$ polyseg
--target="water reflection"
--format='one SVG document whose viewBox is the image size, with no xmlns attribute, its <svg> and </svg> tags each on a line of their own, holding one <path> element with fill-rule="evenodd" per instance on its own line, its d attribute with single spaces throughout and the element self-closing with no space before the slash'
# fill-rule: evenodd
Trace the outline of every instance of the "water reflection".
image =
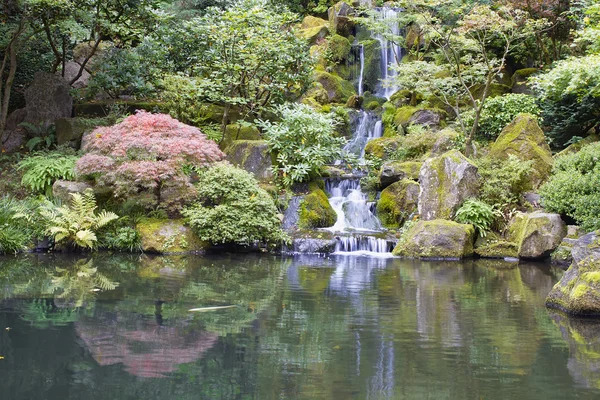
<svg viewBox="0 0 600 400">
<path fill-rule="evenodd" d="M 600 325 L 597 320 L 574 320 L 545 310 L 544 298 L 557 279 L 556 272 L 545 266 L 494 261 L 430 262 L 343 256 L 279 258 L 270 256 L 186 257 L 120 257 L 101 255 L 90 258 L 31 256 L 24 259 L 0 259 L 0 354 L 6 358 L 0 362 L 0 390 L 12 399 L 125 398 L 310 399 L 484 398 L 488 399 L 527 398 L 533 393 L 545 398 L 593 398 L 600 395 Z M 203 313 L 188 312 L 193 308 L 235 304 L 235 308 Z"/>
</svg>

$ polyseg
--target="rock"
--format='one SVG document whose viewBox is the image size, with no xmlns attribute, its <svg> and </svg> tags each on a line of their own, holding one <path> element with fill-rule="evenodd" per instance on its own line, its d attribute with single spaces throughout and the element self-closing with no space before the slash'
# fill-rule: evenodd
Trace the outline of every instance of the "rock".
<svg viewBox="0 0 600 400">
<path fill-rule="evenodd" d="M 346 103 L 346 107 L 354 109 L 360 109 L 362 104 L 363 99 L 362 97 L 357 95 L 354 95 L 350 97 Z"/>
<path fill-rule="evenodd" d="M 333 178 L 339 178 L 348 173 L 344 170 L 336 167 L 330 166 L 323 166 L 320 171 L 320 175 L 323 177 L 328 178 L 326 177 Z"/>
<path fill-rule="evenodd" d="M 37 72 L 31 85 L 25 90 L 26 110 L 26 116 L 24 121 L 37 126 L 41 124 L 47 126 L 55 123 L 58 118 L 71 118 L 73 106 L 73 99 L 70 94 L 70 87 L 66 81 L 61 77 L 50 73 L 41 72 Z"/>
<path fill-rule="evenodd" d="M 422 219 L 426 220 L 443 219 L 451 219 L 464 200 L 477 197 L 479 191 L 481 178 L 475 165 L 457 150 L 452 150 L 440 156 L 426 160 L 421 168 L 419 177 L 420 191 L 418 209 Z"/>
<path fill-rule="evenodd" d="M 337 75 L 322 71 L 315 71 L 315 80 L 319 82 L 327 93 L 329 102 L 334 103 L 340 103 L 345 104 L 351 96 L 356 95 L 355 89 L 352 83 L 343 79 Z"/>
<path fill-rule="evenodd" d="M 523 200 L 528 203 L 534 208 L 541 208 L 541 197 L 539 194 L 532 192 L 527 192 L 523 194 Z"/>
<path fill-rule="evenodd" d="M 426 109 L 418 110 L 409 118 L 408 123 L 410 125 L 420 125 L 432 129 L 439 129 L 441 125 L 443 119 L 443 115 L 439 112 L 434 110 Z"/>
<path fill-rule="evenodd" d="M 538 68 L 527 68 L 515 71 L 512 77 L 511 84 L 511 89 L 512 93 L 532 95 L 533 93 L 531 88 L 527 82 L 529 78 L 533 75 L 538 72 Z"/>
<path fill-rule="evenodd" d="M 551 256 L 552 264 L 561 267 L 567 267 L 571 265 L 573 261 L 572 252 L 572 245 L 569 243 L 564 241 L 552 252 Z"/>
<path fill-rule="evenodd" d="M 5 130 L 12 131 L 18 128 L 20 123 L 24 122 L 27 114 L 27 112 L 25 108 L 21 108 L 21 109 L 14 110 L 13 112 L 8 115 L 5 127 Z"/>
<path fill-rule="evenodd" d="M 262 140 L 261 134 L 257 127 L 253 125 L 231 124 L 226 126 L 226 129 L 222 140 L 219 144 L 221 149 L 226 149 L 233 141 L 240 140 Z"/>
<path fill-rule="evenodd" d="M 557 157 L 562 155 L 573 154 L 578 152 L 585 146 L 600 141 L 600 134 L 592 133 L 583 139 L 577 142 L 570 145 L 566 148 L 557 154 L 556 155 Z"/>
<path fill-rule="evenodd" d="M 518 246 L 514 243 L 508 241 L 502 240 L 499 240 L 487 243 L 480 246 L 476 246 L 474 252 L 481 257 L 486 258 L 497 258 L 501 259 L 510 258 L 514 258 L 518 257 Z"/>
<path fill-rule="evenodd" d="M 450 150 L 454 147 L 454 140 L 458 137 L 458 133 L 450 128 L 447 128 L 437 133 L 438 137 L 435 142 L 431 150 L 431 154 L 435 156 L 440 155 Z"/>
<path fill-rule="evenodd" d="M 395 182 L 405 179 L 418 180 L 421 166 L 424 163 L 408 161 L 404 162 L 391 161 L 383 164 L 380 169 L 379 176 L 380 187 L 384 189 Z"/>
<path fill-rule="evenodd" d="M 80 70 L 81 65 L 75 62 L 71 61 L 66 63 L 65 64 L 64 75 L 64 79 L 69 82 L 76 77 Z M 91 76 L 89 72 L 84 68 L 81 75 L 71 86 L 76 89 L 84 88 L 88 86 Z M 63 74 L 60 72 L 56 73 L 60 76 Z"/>
<path fill-rule="evenodd" d="M 332 233 L 321 231 L 313 231 L 311 232 L 304 232 L 293 237 L 291 247 L 287 249 L 289 252 L 307 254 L 326 254 L 333 253 L 335 250 L 337 242 Z"/>
<path fill-rule="evenodd" d="M 14 130 L 5 130 L 0 137 L 0 148 L 2 152 L 9 153 L 17 152 L 26 144 L 27 134 L 26 130 L 23 128 L 18 128 Z"/>
<path fill-rule="evenodd" d="M 420 26 L 417 22 L 413 22 L 408 25 L 406 32 L 406 47 L 409 52 L 414 49 L 417 49 L 425 45 L 425 41 L 422 28 Z"/>
<path fill-rule="evenodd" d="M 58 180 L 54 182 L 52 187 L 52 191 L 54 198 L 60 200 L 64 204 L 69 204 L 72 198 L 71 194 L 78 193 L 82 193 L 86 190 L 92 187 L 88 184 L 83 182 L 79 182 L 63 180 Z"/>
<path fill-rule="evenodd" d="M 506 159 L 511 154 L 524 161 L 533 160 L 533 170 L 530 176 L 530 185 L 534 189 L 540 186 L 548 177 L 551 171 L 553 162 L 551 150 L 546 141 L 546 139 L 534 116 L 530 114 L 519 114 L 508 126 L 504 128 L 497 139 L 491 147 L 490 152 L 490 157 L 501 159 Z"/>
<path fill-rule="evenodd" d="M 185 226 L 183 220 L 170 220 L 162 219 L 149 218 L 141 220 L 137 225 L 136 228 L 140 235 L 142 250 L 148 253 L 170 254 L 175 253 L 203 253 L 209 246 L 206 242 L 202 242 L 193 232 L 189 227 Z"/>
<path fill-rule="evenodd" d="M 567 237 L 570 238 L 578 239 L 582 236 L 585 235 L 585 231 L 579 226 L 575 225 L 568 225 L 567 228 Z"/>
<path fill-rule="evenodd" d="M 376 207 L 377 215 L 382 223 L 387 228 L 399 228 L 404 222 L 408 218 L 417 211 L 418 198 L 419 194 L 419 184 L 412 180 L 404 179 L 392 184 L 382 191 Z"/>
<path fill-rule="evenodd" d="M 324 228 L 333 226 L 337 219 L 337 215 L 331 206 L 328 198 L 324 191 L 315 185 L 310 185 L 310 193 L 304 197 L 303 201 L 300 204 L 298 226 L 302 229 Z"/>
<path fill-rule="evenodd" d="M 592 232 L 581 237 L 575 244 L 572 250 L 573 262 L 561 279 L 554 287 L 549 294 L 546 300 L 547 307 L 557 308 L 574 315 L 592 315 L 596 316 L 600 315 L 600 236 L 599 232 Z"/>
<path fill-rule="evenodd" d="M 259 180 L 269 180 L 273 178 L 272 171 L 272 158 L 266 141 L 260 140 L 236 140 L 231 142 L 229 146 L 223 150 L 226 155 L 226 159 L 233 164 L 251 173 Z"/>
<path fill-rule="evenodd" d="M 363 47 L 364 62 L 363 75 L 363 87 L 365 96 L 366 98 L 367 92 L 376 93 L 379 83 L 379 79 L 381 76 L 381 43 L 377 40 L 369 39 L 360 41 L 360 43 Z"/>
<path fill-rule="evenodd" d="M 60 118 L 55 121 L 56 131 L 56 139 L 58 145 L 71 144 L 74 148 L 78 149 L 80 148 L 83 136 L 88 127 L 80 118 Z"/>
<path fill-rule="evenodd" d="M 521 213 L 515 216 L 509 225 L 508 232 L 509 240 L 517 244 L 518 248 L 518 256 L 522 258 L 541 258 L 548 257 L 560 244 L 567 233 L 566 225 L 558 214 L 546 213 L 542 211 L 537 211 L 529 214 Z"/>
<path fill-rule="evenodd" d="M 466 257 L 472 256 L 475 231 L 473 225 L 467 225 L 445 220 L 434 220 L 430 221 L 419 221 L 415 226 L 411 227 L 393 251 L 393 255 L 415 258 L 450 259 L 460 259 Z"/>
<path fill-rule="evenodd" d="M 78 43 L 73 50 L 73 58 L 77 64 L 82 65 L 85 59 L 89 57 L 89 61 L 86 63 L 85 68 L 88 72 L 92 72 L 99 62 L 101 62 L 103 58 L 110 49 L 114 47 L 113 43 L 109 41 L 102 41 L 97 47 L 94 52 L 95 41 L 86 42 Z"/>
<path fill-rule="evenodd" d="M 365 147 L 365 154 L 382 160 L 386 160 L 391 152 L 392 153 L 398 149 L 403 141 L 401 137 L 383 137 L 370 140 Z"/>
<path fill-rule="evenodd" d="M 311 44 L 313 44 L 319 40 L 325 38 L 329 33 L 328 21 L 323 19 L 308 15 L 304 18 L 302 22 L 301 27 L 297 32 L 298 37 L 304 38 Z"/>
<path fill-rule="evenodd" d="M 351 35 L 354 29 L 355 24 L 351 17 L 355 16 L 356 12 L 354 8 L 342 1 L 341 1 L 336 4 L 328 9 L 328 17 L 330 26 L 333 31 L 337 34 L 347 37 Z"/>
</svg>

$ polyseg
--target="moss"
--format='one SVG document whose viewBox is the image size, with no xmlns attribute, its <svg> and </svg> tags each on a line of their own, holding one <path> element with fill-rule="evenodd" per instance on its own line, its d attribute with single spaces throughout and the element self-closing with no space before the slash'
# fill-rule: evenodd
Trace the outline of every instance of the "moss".
<svg viewBox="0 0 600 400">
<path fill-rule="evenodd" d="M 459 259 L 473 255 L 473 245 L 475 234 L 475 228 L 471 225 L 459 224 L 455 222 L 446 220 L 432 220 L 430 221 L 420 221 L 410 229 L 402 238 L 396 247 L 393 251 L 393 255 L 414 258 L 426 258 Z"/>
<path fill-rule="evenodd" d="M 576 286 L 571 292 L 570 296 L 574 299 L 579 299 L 586 295 L 587 293 L 590 289 L 588 285 L 581 283 Z"/>
<path fill-rule="evenodd" d="M 404 106 L 397 109 L 394 116 L 394 124 L 397 126 L 407 126 L 411 117 L 419 110 L 419 108 L 410 106 Z"/>
<path fill-rule="evenodd" d="M 370 110 L 371 111 L 375 110 L 380 107 L 380 103 L 378 101 L 372 100 L 374 101 L 369 102 L 365 107 L 366 110 Z"/>
<path fill-rule="evenodd" d="M 381 57 L 380 42 L 377 40 L 364 40 L 359 43 L 363 45 L 364 62 L 363 77 L 363 84 L 364 90 L 374 93 L 379 83 L 379 79 L 381 75 Z"/>
<path fill-rule="evenodd" d="M 489 88 L 487 98 L 491 98 L 501 96 L 511 92 L 511 87 L 503 84 L 497 83 L 492 83 Z M 472 93 L 477 99 L 481 99 L 483 97 L 484 85 L 476 85 L 471 91 Z"/>
<path fill-rule="evenodd" d="M 511 257 L 515 258 L 518 257 L 518 247 L 515 243 L 501 240 L 495 242 L 484 245 L 475 249 L 475 253 L 480 256 L 486 258 L 500 258 Z"/>
<path fill-rule="evenodd" d="M 590 271 L 592 272 L 587 272 L 582 275 L 582 279 L 587 282 L 592 283 L 600 283 L 600 271 Z"/>
<path fill-rule="evenodd" d="M 240 140 L 262 140 L 261 134 L 258 128 L 253 125 L 231 124 L 227 126 L 223 138 L 219 145 L 223 149 L 227 148 L 233 141 Z"/>
<path fill-rule="evenodd" d="M 147 218 L 141 220 L 136 227 L 141 239 L 143 252 L 167 254 L 176 253 L 193 253 L 202 252 L 209 247 L 207 243 L 200 240 L 192 231 L 189 227 L 185 226 L 183 220 L 169 220 L 161 219 Z"/>
<path fill-rule="evenodd" d="M 537 68 L 526 68 L 524 69 L 520 69 L 516 71 L 515 72 L 512 77 L 512 85 L 514 85 L 520 81 L 522 81 L 530 77 L 539 71 L 538 70 Z"/>
<path fill-rule="evenodd" d="M 365 154 L 379 159 L 384 160 L 388 158 L 390 154 L 397 150 L 403 140 L 399 137 L 382 137 L 384 138 L 379 138 L 369 141 L 365 147 Z"/>
<path fill-rule="evenodd" d="M 304 18 L 301 25 L 300 29 L 295 32 L 298 37 L 306 39 L 310 43 L 315 43 L 319 39 L 325 38 L 329 32 L 328 24 L 330 24 L 326 20 L 309 15 Z"/>
<path fill-rule="evenodd" d="M 272 174 L 271 169 L 274 159 L 274 155 L 270 152 L 266 141 L 262 140 L 234 140 L 223 151 L 227 156 L 227 160 L 231 162 L 232 164 L 252 173 L 258 180 L 268 180 L 272 179 Z"/>
<path fill-rule="evenodd" d="M 329 101 L 333 103 L 338 103 L 345 104 L 350 97 L 357 94 L 352 83 L 343 79 L 338 75 L 322 71 L 315 71 L 315 80 L 319 82 L 327 93 Z"/>
<path fill-rule="evenodd" d="M 328 58 L 335 63 L 339 63 L 347 60 L 351 50 L 351 45 L 350 41 L 346 38 L 337 34 L 333 34 L 328 40 L 327 46 Z"/>
<path fill-rule="evenodd" d="M 600 141 L 600 137 L 597 133 L 593 133 L 581 140 L 576 143 L 573 143 L 556 155 L 558 157 L 569 154 L 573 154 L 579 152 L 584 146 Z"/>
<path fill-rule="evenodd" d="M 305 196 L 300 206 L 298 226 L 302 229 L 322 228 L 329 227 L 335 224 L 337 217 L 337 215 L 331 206 L 327 197 L 324 191 L 316 185 L 309 186 L 311 190 L 309 194 Z"/>
<path fill-rule="evenodd" d="M 409 216 L 417 211 L 418 196 L 419 192 L 419 184 L 407 178 L 392 184 L 382 191 L 376 207 L 377 215 L 386 228 L 395 229 L 399 228 Z"/>
</svg>

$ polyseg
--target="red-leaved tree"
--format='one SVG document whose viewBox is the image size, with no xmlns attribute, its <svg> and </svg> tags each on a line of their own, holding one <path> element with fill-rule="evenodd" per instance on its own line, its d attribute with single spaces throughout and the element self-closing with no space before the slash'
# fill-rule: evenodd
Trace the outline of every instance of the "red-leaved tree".
<svg viewBox="0 0 600 400">
<path fill-rule="evenodd" d="M 99 127 L 92 132 L 83 147 L 86 154 L 77 161 L 75 170 L 78 177 L 94 180 L 96 185 L 107 187 L 113 190 L 116 197 L 124 199 L 134 199 L 146 207 L 159 207 L 176 212 L 182 204 L 193 199 L 195 192 L 194 187 L 185 171 L 186 166 L 203 167 L 223 159 L 225 155 L 214 141 L 210 140 L 197 128 L 184 124 L 165 114 L 154 114 L 139 110 L 137 113 L 126 118 L 120 123 L 110 127 Z"/>
</svg>

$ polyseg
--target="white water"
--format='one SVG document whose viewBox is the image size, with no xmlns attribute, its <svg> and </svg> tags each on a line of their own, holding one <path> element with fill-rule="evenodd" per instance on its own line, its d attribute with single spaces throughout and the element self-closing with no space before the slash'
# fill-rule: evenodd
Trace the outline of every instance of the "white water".
<svg viewBox="0 0 600 400">
<path fill-rule="evenodd" d="M 358 87 L 358 96 L 362 96 L 364 91 L 363 87 L 364 69 L 364 45 L 360 44 L 360 69 Z"/>
<path fill-rule="evenodd" d="M 403 56 L 403 51 L 401 47 L 381 34 L 375 34 L 374 38 L 379 41 L 381 49 L 381 69 L 382 73 L 380 85 L 376 95 L 389 99 L 399 88 L 393 84 L 393 79 L 397 76 L 397 72 L 391 68 L 395 64 L 399 63 Z M 389 29 L 387 33 L 394 37 L 401 36 L 401 31 L 398 22 L 398 17 L 401 12 L 400 10 L 385 7 L 378 10 L 381 20 L 387 23 Z"/>
<path fill-rule="evenodd" d="M 381 119 L 379 117 L 372 113 L 361 110 L 359 115 L 358 122 L 354 131 L 354 134 L 351 140 L 345 145 L 343 149 L 345 153 L 352 153 L 359 157 L 359 162 L 364 162 L 365 146 L 370 140 L 381 137 L 383 132 Z"/>
<path fill-rule="evenodd" d="M 358 178 L 352 179 L 344 179 L 330 180 L 326 181 L 326 189 L 331 195 L 329 200 L 332 207 L 335 211 L 337 215 L 337 220 L 334 226 L 326 229 L 336 233 L 353 232 L 353 231 L 364 232 L 376 232 L 382 230 L 382 226 L 375 214 L 375 202 L 369 202 L 366 195 L 361 191 L 360 182 Z"/>
</svg>

